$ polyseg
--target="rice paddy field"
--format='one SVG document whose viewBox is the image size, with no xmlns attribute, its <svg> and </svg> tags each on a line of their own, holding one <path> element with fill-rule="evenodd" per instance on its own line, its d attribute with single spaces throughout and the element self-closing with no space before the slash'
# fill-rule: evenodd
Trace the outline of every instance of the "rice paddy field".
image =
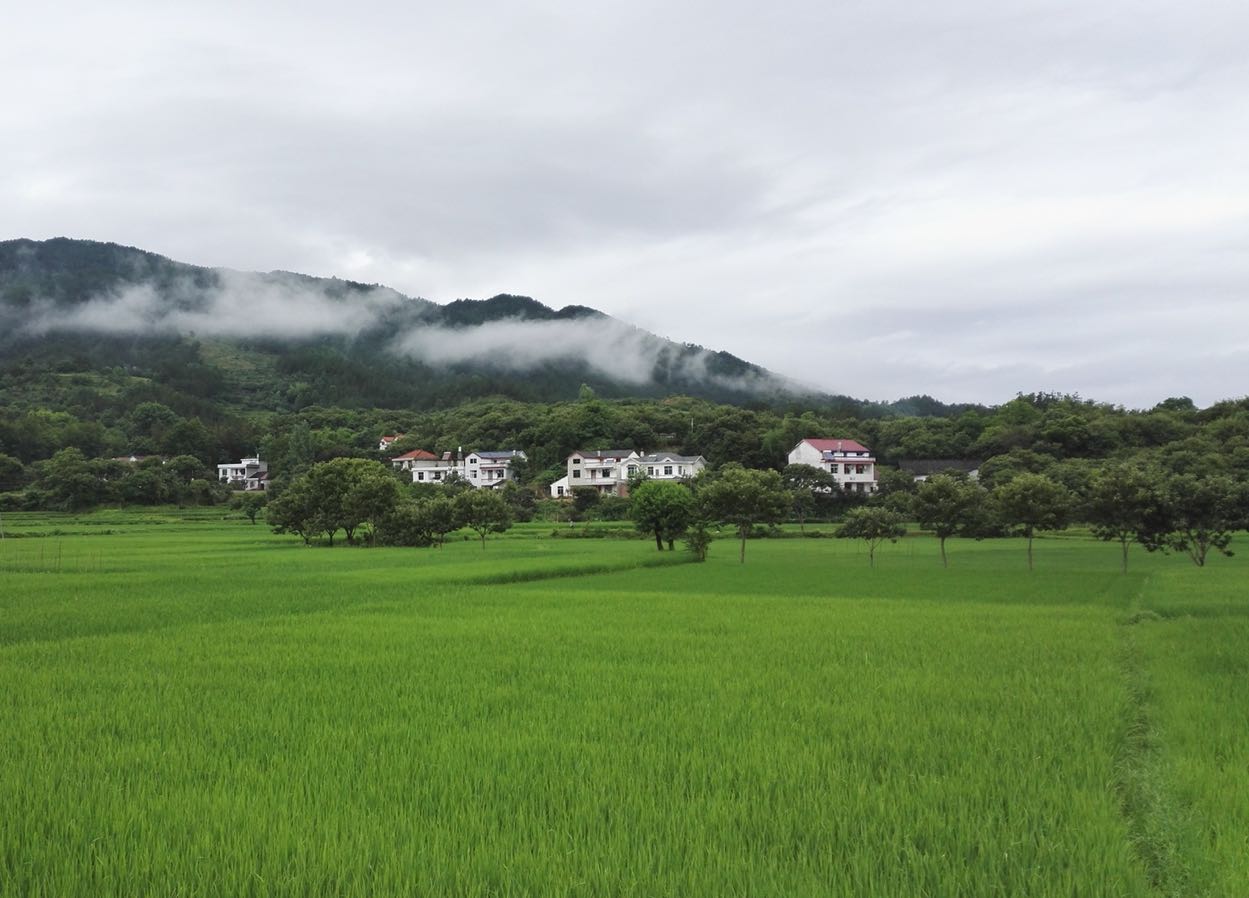
<svg viewBox="0 0 1249 898">
<path fill-rule="evenodd" d="M 5 514 L 0 549 L 0 896 L 33 896 L 1233 896 L 1249 895 L 1249 576 L 1241 555 L 1197 569 L 1185 559 L 1133 553 L 1129 574 L 1119 574 L 1117 547 L 1074 536 L 1037 541 L 1037 570 L 1028 572 L 1022 541 L 949 542 L 951 568 L 941 569 L 935 540 L 918 535 L 879 550 L 872 570 L 861 544 L 829 539 L 752 540 L 743 566 L 731 541 L 717 542 L 702 566 L 639 539 L 555 539 L 549 525 L 524 526 L 481 546 L 468 539 L 437 549 L 310 548 L 214 510 L 69 516 Z"/>
</svg>

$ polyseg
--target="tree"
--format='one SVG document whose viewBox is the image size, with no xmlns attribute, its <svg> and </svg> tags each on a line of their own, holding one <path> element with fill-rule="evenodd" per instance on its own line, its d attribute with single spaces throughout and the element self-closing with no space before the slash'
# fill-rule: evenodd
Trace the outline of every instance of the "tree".
<svg viewBox="0 0 1249 898">
<path fill-rule="evenodd" d="M 87 461 L 82 452 L 75 448 L 64 448 L 40 466 L 40 484 L 48 493 L 56 506 L 65 510 L 78 510 L 88 508 L 100 502 L 106 493 L 106 485 L 98 475 L 91 463 Z"/>
<path fill-rule="evenodd" d="M 395 507 L 400 497 L 400 485 L 389 467 L 379 462 L 363 459 L 337 459 L 330 463 L 347 462 L 343 469 L 346 485 L 342 501 L 345 521 L 358 521 L 360 525 L 368 524 L 370 545 L 374 544 L 378 522 Z"/>
<path fill-rule="evenodd" d="M 844 523 L 838 529 L 836 534 L 838 538 L 853 538 L 862 539 L 867 543 L 869 550 L 869 566 L 874 567 L 874 552 L 879 545 L 886 540 L 895 542 L 906 534 L 906 528 L 901 515 L 884 507 L 876 506 L 869 506 L 855 509 L 849 512 Z"/>
<path fill-rule="evenodd" d="M 455 500 L 445 496 L 438 496 L 421 503 L 427 527 L 433 541 L 440 549 L 443 545 L 447 534 L 463 526 L 459 507 Z"/>
<path fill-rule="evenodd" d="M 1234 532 L 1246 523 L 1245 507 L 1249 488 L 1225 475 L 1209 475 L 1179 474 L 1168 477 L 1162 482 L 1159 492 L 1160 500 L 1146 522 L 1139 539 L 1149 551 L 1170 550 L 1186 553 L 1197 567 L 1203 567 L 1211 549 L 1228 557 L 1233 554 L 1229 547 Z"/>
<path fill-rule="evenodd" d="M 596 487 L 578 486 L 572 489 L 573 500 L 572 505 L 576 520 L 582 520 L 586 514 L 601 501 L 601 493 Z"/>
<path fill-rule="evenodd" d="M 254 525 L 259 512 L 266 506 L 266 496 L 260 492 L 254 491 L 240 494 L 231 500 L 231 504 L 239 510 Z"/>
<path fill-rule="evenodd" d="M 773 470 L 747 469 L 736 463 L 728 463 L 721 468 L 717 475 L 701 483 L 698 488 L 698 497 L 704 518 L 732 524 L 736 528 L 740 543 L 739 561 L 744 563 L 747 538 L 756 524 L 776 524 L 783 520 L 791 504 L 791 496 L 784 488 L 780 473 Z"/>
<path fill-rule="evenodd" d="M 946 474 L 937 474 L 919 484 L 912 498 L 912 512 L 922 528 L 932 530 L 939 540 L 941 558 L 944 567 L 949 567 L 945 545 L 948 537 L 964 532 L 976 520 L 976 513 L 984 499 L 984 491 L 977 485 L 966 480 Z"/>
<path fill-rule="evenodd" d="M 324 531 L 325 525 L 318 510 L 317 499 L 312 485 L 307 475 L 301 475 L 290 482 L 275 499 L 268 504 L 266 511 L 266 520 L 275 533 L 294 533 L 302 537 L 305 545 L 310 545 L 313 537 Z"/>
<path fill-rule="evenodd" d="M 447 534 L 461 525 L 456 501 L 442 495 L 424 499 L 400 501 L 378 524 L 378 537 L 384 544 L 400 546 L 420 546 L 437 545 L 441 548 Z"/>
<path fill-rule="evenodd" d="M 15 491 L 25 484 L 26 476 L 25 467 L 19 459 L 5 454 L 0 454 L 0 492 Z"/>
<path fill-rule="evenodd" d="M 683 540 L 686 546 L 694 555 L 698 562 L 705 562 L 710 544 L 712 540 L 712 536 L 706 521 L 700 520 L 695 520 L 688 527 Z"/>
<path fill-rule="evenodd" d="M 830 473 L 812 465 L 800 464 L 789 464 L 782 470 L 782 482 L 792 495 L 792 510 L 800 525 L 800 530 L 805 532 L 805 520 L 816 508 L 822 498 L 827 499 L 835 495 L 838 488 L 836 480 Z"/>
<path fill-rule="evenodd" d="M 1072 504 L 1072 497 L 1067 489 L 1041 474 L 1021 473 L 994 489 L 992 496 L 994 507 L 1000 520 L 1026 538 L 1029 570 L 1033 570 L 1033 538 L 1036 530 L 1060 530 L 1066 528 Z"/>
<path fill-rule="evenodd" d="M 693 495 L 687 487 L 672 481 L 649 480 L 640 484 L 630 498 L 630 514 L 638 530 L 644 533 L 653 533 L 658 551 L 662 550 L 665 539 L 671 552 L 674 540 L 685 532 L 690 522 L 694 504 Z"/>
<path fill-rule="evenodd" d="M 1091 481 L 1084 515 L 1094 535 L 1104 541 L 1117 540 L 1121 543 L 1121 568 L 1123 573 L 1127 573 L 1129 544 L 1136 540 L 1148 529 L 1150 520 L 1157 520 L 1159 497 L 1155 488 L 1156 475 L 1152 476 L 1142 466 L 1131 464 L 1118 464 L 1097 470 Z"/>
<path fill-rule="evenodd" d="M 484 552 L 486 543 L 486 534 L 492 532 L 505 532 L 511 525 L 511 516 L 507 506 L 502 497 L 492 489 L 482 488 L 468 491 L 460 494 L 455 501 L 463 525 L 468 527 L 478 534 Z"/>
</svg>

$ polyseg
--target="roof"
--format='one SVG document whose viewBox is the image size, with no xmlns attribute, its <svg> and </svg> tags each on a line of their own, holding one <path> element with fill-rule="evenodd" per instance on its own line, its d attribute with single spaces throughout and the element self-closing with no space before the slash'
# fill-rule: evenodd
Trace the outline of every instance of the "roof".
<svg viewBox="0 0 1249 898">
<path fill-rule="evenodd" d="M 523 456 L 523 452 L 519 450 L 505 450 L 501 451 L 477 451 L 469 454 L 474 454 L 481 458 L 488 459 L 506 459 Z"/>
<path fill-rule="evenodd" d="M 598 450 L 578 450 L 571 454 L 575 455 L 579 455 L 586 458 L 600 458 L 623 459 L 627 458 L 631 455 L 635 454 L 634 450 L 628 449 L 600 449 Z"/>
<path fill-rule="evenodd" d="M 700 455 L 696 456 L 684 456 L 673 453 L 654 453 L 642 456 L 635 460 L 638 463 L 647 464 L 664 463 L 693 464 L 701 461 L 705 463 L 704 457 Z"/>
<path fill-rule="evenodd" d="M 802 441 L 822 452 L 869 452 L 870 450 L 855 440 L 847 439 L 806 438 Z"/>
<path fill-rule="evenodd" d="M 381 441 L 388 442 L 393 442 L 398 440 L 405 436 L 405 434 L 396 434 L 394 435 L 384 435 L 381 437 Z"/>
<path fill-rule="evenodd" d="M 430 452 L 420 449 L 416 449 L 393 458 L 392 461 L 417 460 L 428 460 L 435 461 L 440 460 L 438 456 Z"/>
</svg>

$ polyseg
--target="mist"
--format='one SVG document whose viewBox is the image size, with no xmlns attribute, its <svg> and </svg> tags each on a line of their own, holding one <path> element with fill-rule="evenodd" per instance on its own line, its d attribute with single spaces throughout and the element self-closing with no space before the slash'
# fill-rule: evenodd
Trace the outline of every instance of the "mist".
<svg viewBox="0 0 1249 898">
<path fill-rule="evenodd" d="M 364 288 L 284 273 L 263 274 L 216 270 L 210 287 L 185 276 L 169 282 L 142 281 L 70 305 L 37 299 L 30 304 L 19 332 L 34 338 L 57 331 L 139 336 L 178 335 L 211 338 L 301 340 L 332 336 L 380 338 L 386 352 L 433 366 L 474 365 L 520 374 L 554 364 L 580 364 L 611 381 L 637 386 L 655 384 L 657 370 L 665 383 L 696 382 L 749 393 L 810 392 L 804 385 L 760 369 L 741 376 L 719 373 L 714 352 L 674 342 L 605 315 L 548 320 L 511 317 L 468 326 L 449 326 L 438 320 L 441 306 L 382 287 Z"/>
</svg>

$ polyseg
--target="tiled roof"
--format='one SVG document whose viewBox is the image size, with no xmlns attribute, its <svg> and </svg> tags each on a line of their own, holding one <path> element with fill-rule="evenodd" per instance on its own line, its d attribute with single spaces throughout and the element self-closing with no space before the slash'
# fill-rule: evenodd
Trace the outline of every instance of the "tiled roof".
<svg viewBox="0 0 1249 898">
<path fill-rule="evenodd" d="M 421 449 L 416 449 L 393 458 L 392 461 L 417 460 L 438 460 L 439 456 Z"/>
<path fill-rule="evenodd" d="M 642 464 L 670 463 L 683 464 L 693 464 L 700 461 L 706 461 L 702 456 L 684 456 L 672 453 L 654 453 L 639 457 L 635 462 Z"/>
<path fill-rule="evenodd" d="M 518 450 L 506 450 L 502 451 L 478 451 L 470 454 L 475 454 L 479 457 L 485 459 L 505 459 L 517 457 L 523 454 Z"/>
<path fill-rule="evenodd" d="M 802 441 L 807 443 L 819 451 L 824 452 L 870 452 L 868 448 L 854 440 L 846 439 L 831 439 L 807 438 Z"/>
<path fill-rule="evenodd" d="M 611 459 L 624 459 L 633 454 L 633 450 L 627 449 L 601 449 L 597 450 L 578 450 L 572 454 L 580 455 L 586 458 Z"/>
</svg>

